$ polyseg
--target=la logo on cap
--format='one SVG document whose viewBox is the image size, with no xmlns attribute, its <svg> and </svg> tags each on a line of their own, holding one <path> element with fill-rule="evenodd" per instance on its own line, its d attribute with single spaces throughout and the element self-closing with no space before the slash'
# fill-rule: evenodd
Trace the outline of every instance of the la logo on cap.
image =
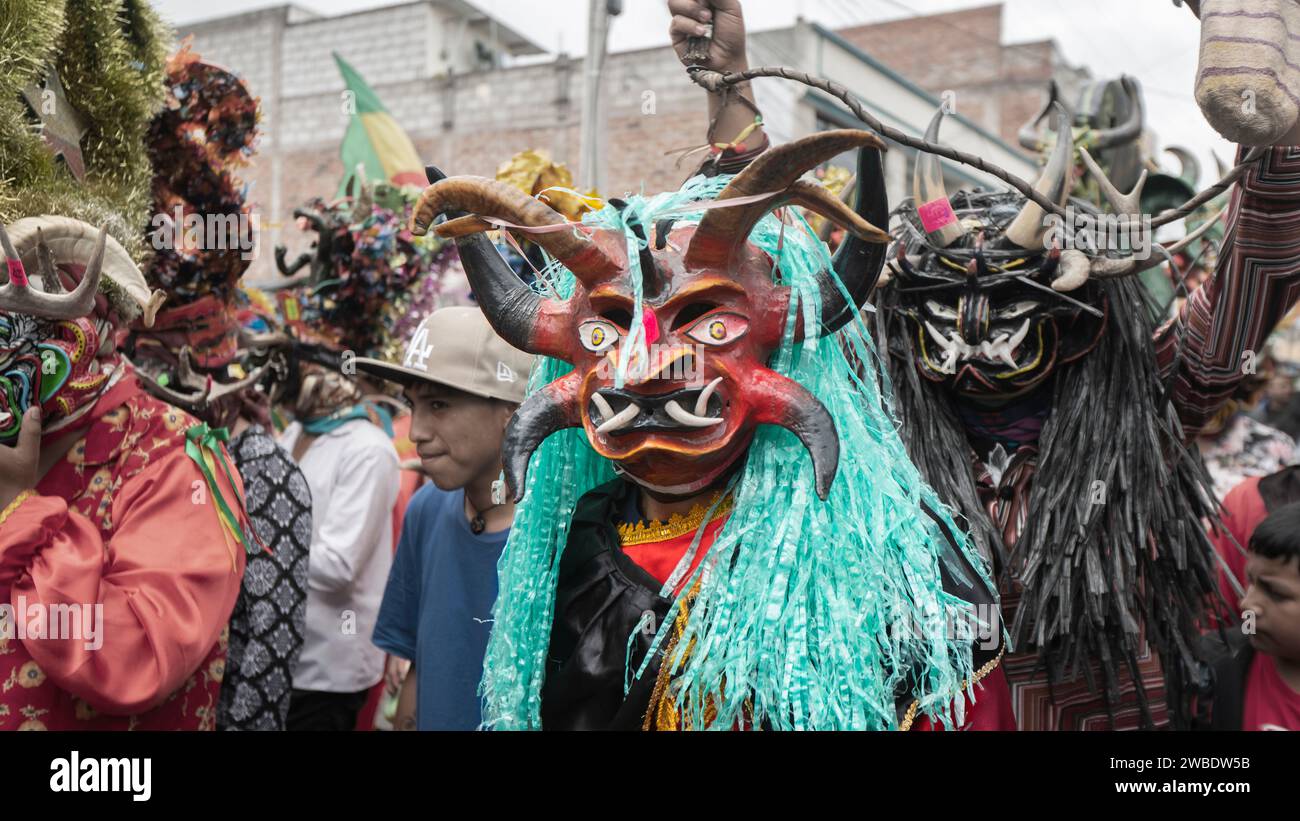
<svg viewBox="0 0 1300 821">
<path fill-rule="evenodd" d="M 431 355 L 434 345 L 427 344 L 428 331 L 425 326 L 421 324 L 409 345 L 404 362 L 404 367 L 427 370 L 427 359 Z"/>
<path fill-rule="evenodd" d="M 513 370 L 502 361 L 498 361 L 496 377 L 498 381 L 507 382 L 516 382 L 516 376 Z"/>
</svg>

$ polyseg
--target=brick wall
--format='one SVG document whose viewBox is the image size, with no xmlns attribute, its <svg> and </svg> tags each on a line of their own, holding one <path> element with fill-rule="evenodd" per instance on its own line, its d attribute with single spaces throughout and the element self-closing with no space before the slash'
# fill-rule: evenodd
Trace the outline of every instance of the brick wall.
<svg viewBox="0 0 1300 821">
<path fill-rule="evenodd" d="M 527 148 L 544 149 L 576 173 L 579 167 L 582 61 L 563 58 L 544 64 L 448 75 L 440 58 L 443 22 L 436 7 L 416 3 L 359 14 L 290 24 L 283 7 L 192 26 L 195 51 L 240 73 L 263 103 L 262 141 L 252 164 L 242 173 L 262 226 L 258 257 L 249 272 L 250 282 L 275 277 L 273 247 L 283 242 L 294 255 L 311 241 L 293 225 L 292 210 L 312 196 L 332 196 L 344 173 L 337 149 L 350 119 L 343 107 L 343 86 L 330 52 L 337 51 L 361 73 L 411 137 L 422 157 L 448 172 L 492 176 L 500 163 Z M 672 51 L 667 47 L 612 55 L 607 59 L 603 90 L 606 116 L 603 188 L 607 196 L 637 190 L 656 191 L 678 186 L 694 165 L 689 161 L 677 167 L 668 150 L 703 142 L 706 126 L 704 95 L 687 79 Z"/>
<path fill-rule="evenodd" d="M 839 35 L 930 92 L 955 91 L 957 110 L 1013 145 L 1023 121 L 1034 115 L 1045 100 L 1048 81 L 1054 77 L 1068 90 L 1086 73 L 1065 65 L 1054 42 L 1046 41 L 1001 45 L 1002 4 L 996 4 L 953 12 L 838 30 Z"/>
<path fill-rule="evenodd" d="M 341 17 L 294 20 L 286 6 L 193 25 L 197 53 L 240 72 L 263 102 L 263 136 L 259 153 L 244 174 L 263 229 L 249 281 L 275 278 L 273 247 L 282 242 L 294 253 L 305 249 L 311 238 L 295 227 L 291 211 L 312 196 L 332 196 L 344 172 L 337 152 L 349 120 L 342 98 L 343 85 L 330 54 L 335 50 L 360 71 L 411 138 L 422 157 L 447 172 L 492 176 L 499 165 L 521 149 L 544 149 L 575 173 L 579 171 L 582 61 L 567 58 L 497 70 L 448 72 L 448 55 L 459 30 L 443 8 L 427 3 L 409 3 Z M 841 32 L 873 56 L 934 90 L 957 88 L 959 111 L 992 132 L 1010 136 L 1038 104 L 1055 55 L 1050 43 L 1036 44 L 1008 60 L 996 44 L 1001 27 L 1000 5 L 940 17 L 915 19 Z M 601 193 L 610 196 L 641 190 L 651 193 L 675 188 L 703 158 L 699 153 L 678 164 L 673 150 L 703 143 L 707 126 L 705 95 L 689 81 L 670 46 L 609 55 L 603 81 L 604 139 Z M 816 123 L 813 108 L 801 102 L 806 90 L 782 80 L 759 80 L 754 87 L 773 141 L 782 142 L 810 132 Z M 807 26 L 752 34 L 750 48 L 752 64 L 815 65 L 813 39 Z M 957 67 L 926 59 L 917 42 L 939 36 L 967 60 Z M 1014 82 L 1021 91 L 1008 97 L 999 91 L 999 82 Z"/>
<path fill-rule="evenodd" d="M 911 18 L 838 30 L 838 34 L 922 87 L 932 91 L 997 81 L 1001 74 L 1002 51 L 1001 40 L 1002 6 L 997 4 L 942 14 Z"/>
</svg>

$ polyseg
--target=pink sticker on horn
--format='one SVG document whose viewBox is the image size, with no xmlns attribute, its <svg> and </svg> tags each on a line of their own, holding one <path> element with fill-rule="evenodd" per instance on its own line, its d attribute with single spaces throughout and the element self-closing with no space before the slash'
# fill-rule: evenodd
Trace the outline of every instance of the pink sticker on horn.
<svg viewBox="0 0 1300 821">
<path fill-rule="evenodd" d="M 642 320 L 646 344 L 654 344 L 660 336 L 660 328 L 657 316 L 651 306 L 643 306 Z"/>
<path fill-rule="evenodd" d="M 28 287 L 29 283 L 25 270 L 20 260 L 10 259 L 6 259 L 8 276 L 10 281 L 17 287 Z"/>
<path fill-rule="evenodd" d="M 943 197 L 918 206 L 917 213 L 921 220 L 924 230 L 928 233 L 934 232 L 956 222 L 957 218 L 948 198 Z"/>
</svg>

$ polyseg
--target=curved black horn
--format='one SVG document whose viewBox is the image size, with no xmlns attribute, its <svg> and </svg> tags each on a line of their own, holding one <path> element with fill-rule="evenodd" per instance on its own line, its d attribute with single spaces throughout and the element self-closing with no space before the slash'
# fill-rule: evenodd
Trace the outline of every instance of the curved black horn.
<svg viewBox="0 0 1300 821">
<path fill-rule="evenodd" d="M 276 255 L 277 266 L 285 276 L 290 276 L 308 262 L 312 263 L 308 282 L 312 285 L 317 285 L 331 278 L 333 274 L 331 257 L 335 225 L 332 225 L 326 215 L 301 205 L 292 212 L 294 217 L 306 220 L 310 228 L 318 234 L 314 253 L 304 253 L 290 265 L 282 265 L 281 246 L 277 246 Z"/>
<path fill-rule="evenodd" d="M 848 302 L 828 271 L 819 273 L 818 284 L 820 295 L 822 335 L 831 334 L 850 321 L 865 301 L 878 279 L 888 252 L 888 246 L 877 242 L 869 242 L 850 232 L 845 232 L 845 237 L 834 257 L 834 270 L 848 295 Z M 869 147 L 859 148 L 854 210 L 868 222 L 878 226 L 888 225 L 889 208 L 880 150 Z"/>
<path fill-rule="evenodd" d="M 766 368 L 757 368 L 746 390 L 756 411 L 756 422 L 781 426 L 792 432 L 808 451 L 813 465 L 816 493 L 823 501 L 827 498 L 838 467 L 839 441 L 833 418 L 823 404 L 805 388 L 797 382 Z"/>
<path fill-rule="evenodd" d="M 1054 79 L 1049 82 L 1049 92 L 1047 100 L 1035 116 L 1025 122 L 1021 127 L 1018 133 L 1018 140 L 1021 146 L 1035 152 L 1042 151 L 1043 142 L 1038 135 L 1038 127 L 1042 120 L 1052 109 L 1053 103 L 1059 102 L 1065 108 L 1057 83 Z"/>
<path fill-rule="evenodd" d="M 487 319 L 499 336 L 512 346 L 521 350 L 535 352 L 534 331 L 546 300 L 521 280 L 503 258 L 493 243 L 482 233 L 475 233 L 455 239 L 461 263 L 472 289 Z M 431 186 L 447 176 L 434 166 L 426 166 L 426 175 Z M 465 212 L 446 212 L 449 219 L 465 216 Z"/>
<path fill-rule="evenodd" d="M 546 386 L 530 397 L 520 406 L 508 423 L 502 443 L 502 457 L 505 479 L 511 490 L 513 502 L 519 502 L 524 494 L 528 465 L 531 455 L 542 442 L 554 432 L 582 425 L 578 405 L 578 393 L 582 375 L 575 372 Z"/>
<path fill-rule="evenodd" d="M 1130 116 L 1124 123 L 1112 128 L 1094 130 L 1093 147 L 1098 151 L 1135 140 L 1141 135 L 1144 121 L 1144 103 L 1140 87 L 1135 79 L 1126 75 L 1121 78 L 1121 84 L 1131 100 Z"/>
<path fill-rule="evenodd" d="M 293 263 L 286 263 L 287 247 L 283 245 L 277 245 L 275 249 L 275 262 L 280 273 L 285 276 L 292 276 L 312 260 L 312 254 L 307 252 L 302 253 Z"/>
</svg>

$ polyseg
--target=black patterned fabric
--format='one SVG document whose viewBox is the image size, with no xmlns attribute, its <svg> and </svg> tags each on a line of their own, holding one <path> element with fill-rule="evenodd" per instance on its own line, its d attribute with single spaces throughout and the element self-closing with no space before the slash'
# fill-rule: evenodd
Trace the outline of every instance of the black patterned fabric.
<svg viewBox="0 0 1300 821">
<path fill-rule="evenodd" d="M 252 425 L 230 442 L 230 452 L 244 483 L 248 515 L 257 534 L 272 554 L 260 550 L 248 560 L 240 594 L 231 617 L 228 655 L 217 718 L 219 730 L 284 730 L 292 684 L 292 673 L 303 646 L 312 509 L 310 490 L 303 474 L 288 454 L 259 425 Z"/>
</svg>

